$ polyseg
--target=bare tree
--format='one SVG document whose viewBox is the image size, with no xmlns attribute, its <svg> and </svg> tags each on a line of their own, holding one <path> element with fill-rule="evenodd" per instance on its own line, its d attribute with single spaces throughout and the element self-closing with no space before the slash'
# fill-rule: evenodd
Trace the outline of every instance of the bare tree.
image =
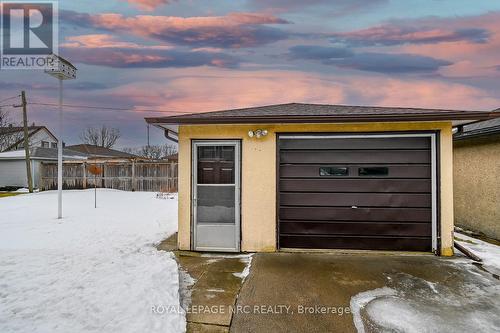
<svg viewBox="0 0 500 333">
<path fill-rule="evenodd" d="M 122 151 L 129 153 L 137 155 L 146 158 L 154 159 L 158 160 L 163 159 L 173 154 L 177 153 L 177 147 L 173 145 L 166 144 L 162 145 L 155 145 L 143 146 L 139 148 L 126 148 Z"/>
<path fill-rule="evenodd" d="M 177 146 L 173 145 L 165 144 L 163 147 L 163 153 L 164 157 L 167 157 L 177 153 L 178 151 L 178 150 Z"/>
<path fill-rule="evenodd" d="M 84 143 L 101 147 L 108 148 L 112 148 L 120 137 L 121 135 L 119 129 L 115 128 L 111 128 L 104 125 L 99 128 L 95 127 L 88 127 L 84 130 L 80 136 L 80 138 Z"/>
<path fill-rule="evenodd" d="M 152 145 L 148 146 L 143 146 L 140 150 L 139 155 L 143 157 L 153 159 L 158 159 L 156 160 L 163 158 L 163 151 L 162 146 L 158 145 Z"/>
<path fill-rule="evenodd" d="M 4 151 L 17 142 L 22 139 L 23 133 L 20 131 L 11 131 L 10 128 L 16 124 L 11 120 L 9 112 L 0 108 L 0 152 Z"/>
</svg>

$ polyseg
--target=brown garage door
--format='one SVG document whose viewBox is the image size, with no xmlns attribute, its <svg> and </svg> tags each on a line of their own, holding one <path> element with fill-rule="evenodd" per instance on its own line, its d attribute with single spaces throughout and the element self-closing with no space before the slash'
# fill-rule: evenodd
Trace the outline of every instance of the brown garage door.
<svg viewBox="0 0 500 333">
<path fill-rule="evenodd" d="M 279 138 L 279 247 L 284 248 L 373 249 L 390 250 L 431 251 L 432 227 L 431 137 L 371 137 L 283 136 Z"/>
</svg>

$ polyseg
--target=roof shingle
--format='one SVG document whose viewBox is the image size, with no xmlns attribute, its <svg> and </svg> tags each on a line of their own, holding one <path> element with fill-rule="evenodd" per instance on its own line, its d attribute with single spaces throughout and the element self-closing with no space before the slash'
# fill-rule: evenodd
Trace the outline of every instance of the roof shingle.
<svg viewBox="0 0 500 333">
<path fill-rule="evenodd" d="M 314 104 L 291 103 L 220 111 L 196 113 L 166 117 L 146 118 L 147 123 L 166 124 L 199 124 L 222 123 L 263 123 L 324 122 L 382 121 L 419 121 L 442 120 L 481 119 L 497 118 L 500 114 L 492 111 L 477 111 L 411 108 L 334 105 Z"/>
</svg>

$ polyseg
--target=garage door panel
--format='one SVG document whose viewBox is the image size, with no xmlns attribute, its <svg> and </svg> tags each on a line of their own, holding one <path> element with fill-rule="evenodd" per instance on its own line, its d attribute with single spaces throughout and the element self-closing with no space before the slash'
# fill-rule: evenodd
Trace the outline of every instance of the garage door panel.
<svg viewBox="0 0 500 333">
<path fill-rule="evenodd" d="M 429 222 L 431 219 L 431 208 L 361 208 L 355 209 L 339 207 L 322 207 L 318 209 L 307 207 L 281 207 L 279 210 L 281 220 L 304 220 L 327 221 L 386 221 L 409 222 Z"/>
<path fill-rule="evenodd" d="M 280 139 L 280 149 L 284 150 L 305 149 L 311 149 L 315 150 L 328 149 L 350 150 L 361 149 L 361 150 L 372 149 L 428 149 L 429 146 L 427 137 L 408 137 L 404 138 L 399 138 L 396 140 L 387 140 L 387 138 L 371 138 L 368 140 L 365 138 L 327 138 L 302 140 L 290 139 Z"/>
<path fill-rule="evenodd" d="M 279 139 L 279 177 L 278 181 L 279 221 L 279 247 L 361 249 L 400 250 L 431 251 L 432 241 L 432 204 L 431 137 L 412 137 L 403 136 L 385 137 L 347 137 L 323 136 L 314 138 Z"/>
<path fill-rule="evenodd" d="M 287 206 L 310 206 L 333 207 L 349 207 L 353 206 L 360 207 L 418 207 L 431 208 L 431 194 L 416 194 L 376 193 L 280 193 L 280 205 Z"/>
<path fill-rule="evenodd" d="M 289 234 L 320 235 L 341 235 L 364 236 L 406 236 L 431 237 L 431 226 L 427 223 L 408 223 L 386 222 L 377 222 L 377 223 L 362 221 L 364 222 L 329 222 L 307 221 L 280 221 L 280 233 L 284 235 Z"/>
<path fill-rule="evenodd" d="M 323 150 L 319 151 L 305 150 L 296 150 L 292 151 L 281 151 L 280 156 L 281 163 L 294 163 L 298 164 L 319 163 L 404 163 L 430 163 L 430 154 L 428 150 L 369 150 L 329 151 Z"/>
<path fill-rule="evenodd" d="M 337 236 L 330 237 L 326 236 L 287 236 L 282 235 L 280 238 L 280 246 L 283 248 L 314 248 L 337 249 L 349 249 L 372 250 L 389 250 L 422 251 L 431 251 L 431 244 L 428 238 L 405 237 L 399 238 L 389 237 L 385 238 L 381 237 L 353 237 L 345 236 L 341 237 Z"/>
<path fill-rule="evenodd" d="M 280 188 L 281 192 L 371 192 L 375 193 L 380 192 L 415 193 L 423 192 L 428 193 L 431 191 L 431 179 L 341 179 L 337 178 L 333 179 L 323 179 L 284 179 L 280 180 Z"/>
<path fill-rule="evenodd" d="M 430 165 L 391 165 L 384 162 L 384 166 L 388 168 L 389 178 L 412 178 L 431 179 L 431 169 Z M 324 180 L 326 178 L 319 176 L 319 168 L 325 165 L 319 165 L 321 164 L 298 165 L 285 164 L 280 166 L 280 178 L 319 178 Z M 379 165 L 358 165 L 350 163 L 345 163 L 340 166 L 347 166 L 357 171 L 360 167 L 381 166 Z"/>
</svg>

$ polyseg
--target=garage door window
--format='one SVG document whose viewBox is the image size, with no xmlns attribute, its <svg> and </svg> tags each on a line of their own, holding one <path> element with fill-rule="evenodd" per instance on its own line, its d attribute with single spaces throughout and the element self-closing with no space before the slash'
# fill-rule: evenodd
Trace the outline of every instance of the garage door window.
<svg viewBox="0 0 500 333">
<path fill-rule="evenodd" d="M 321 167 L 320 166 L 319 171 L 320 176 L 326 177 L 337 176 L 348 176 L 350 170 L 346 167 Z"/>
<path fill-rule="evenodd" d="M 358 169 L 358 172 L 359 176 L 388 176 L 390 170 L 386 167 L 363 167 Z"/>
</svg>

